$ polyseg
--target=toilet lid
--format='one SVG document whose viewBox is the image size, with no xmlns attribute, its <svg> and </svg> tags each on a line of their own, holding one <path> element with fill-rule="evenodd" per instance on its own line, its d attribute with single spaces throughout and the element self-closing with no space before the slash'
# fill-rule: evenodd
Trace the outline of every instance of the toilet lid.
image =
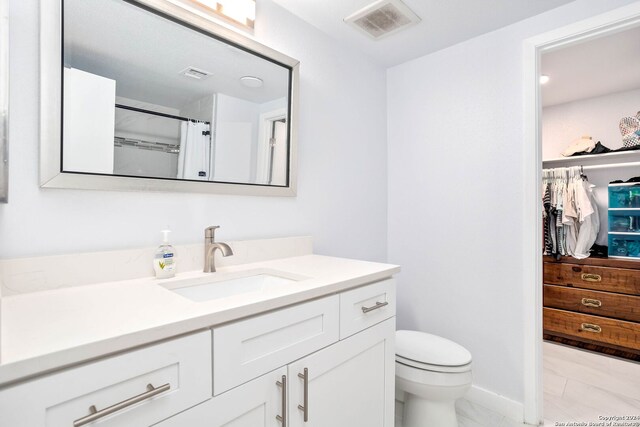
<svg viewBox="0 0 640 427">
<path fill-rule="evenodd" d="M 404 358 L 431 365 L 448 366 L 460 366 L 469 364 L 473 360 L 470 352 L 460 345 L 447 339 L 434 335 L 417 331 L 400 330 L 396 332 L 396 354 Z"/>
</svg>

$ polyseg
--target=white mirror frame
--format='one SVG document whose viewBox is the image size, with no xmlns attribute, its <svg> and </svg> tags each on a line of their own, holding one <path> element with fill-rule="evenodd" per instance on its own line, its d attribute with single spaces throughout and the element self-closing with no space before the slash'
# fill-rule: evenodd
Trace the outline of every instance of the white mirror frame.
<svg viewBox="0 0 640 427">
<path fill-rule="evenodd" d="M 141 5 L 160 12 L 192 26 L 263 56 L 291 67 L 291 108 L 289 144 L 289 185 L 284 187 L 248 184 L 238 184 L 141 178 L 61 172 L 62 141 L 61 137 L 62 59 L 61 51 L 62 47 L 62 0 L 40 0 L 40 7 L 40 123 L 40 186 L 47 188 L 141 191 L 193 192 L 264 196 L 296 196 L 297 164 L 299 61 L 289 57 L 167 0 L 135 0 Z"/>
<path fill-rule="evenodd" d="M 8 203 L 8 155 L 9 97 L 9 59 L 8 0 L 0 0 L 0 203 Z"/>
</svg>

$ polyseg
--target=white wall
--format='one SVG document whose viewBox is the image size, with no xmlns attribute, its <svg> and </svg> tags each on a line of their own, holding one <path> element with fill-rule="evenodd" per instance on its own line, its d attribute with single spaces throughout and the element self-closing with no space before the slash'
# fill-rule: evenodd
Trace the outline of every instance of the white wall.
<svg viewBox="0 0 640 427">
<path fill-rule="evenodd" d="M 542 151 L 543 159 L 550 159 L 562 157 L 561 153 L 576 139 L 583 135 L 591 135 L 594 141 L 600 141 L 609 148 L 613 149 L 622 148 L 622 139 L 619 129 L 619 122 L 622 117 L 633 116 L 640 110 L 640 90 L 633 90 L 551 106 L 544 108 L 542 116 Z M 595 186 L 594 191 L 600 217 L 600 230 L 596 244 L 608 245 L 607 237 L 608 225 L 608 183 L 614 180 L 626 180 L 632 177 L 640 175 L 637 167 L 592 170 L 587 172 L 588 180 Z"/>
<path fill-rule="evenodd" d="M 159 230 L 169 223 L 173 229 L 172 238 L 175 243 L 201 242 L 205 226 L 217 224 L 222 226 L 216 236 L 222 241 L 297 235 L 313 235 L 317 253 L 381 261 L 386 258 L 386 76 L 384 71 L 356 52 L 350 50 L 267 0 L 258 1 L 256 32 L 258 40 L 301 61 L 298 196 L 294 198 L 258 197 L 168 193 L 145 193 L 41 189 L 38 183 L 38 0 L 11 0 L 11 89 L 10 204 L 0 206 L 0 258 L 53 254 L 81 251 L 140 247 L 159 243 Z"/>
<path fill-rule="evenodd" d="M 630 2 L 622 0 L 579 0 L 562 7 L 390 69 L 387 82 L 388 102 L 389 210 L 388 243 L 389 262 L 402 263 L 398 289 L 398 327 L 424 330 L 448 337 L 467 347 L 474 356 L 474 384 L 522 403 L 523 397 L 523 300 L 522 285 L 523 199 L 534 195 L 523 194 L 523 39 L 536 35 Z"/>
</svg>

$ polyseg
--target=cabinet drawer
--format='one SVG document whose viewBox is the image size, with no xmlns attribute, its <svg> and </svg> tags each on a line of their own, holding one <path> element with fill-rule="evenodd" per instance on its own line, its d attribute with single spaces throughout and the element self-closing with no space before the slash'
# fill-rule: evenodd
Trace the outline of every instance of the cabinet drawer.
<svg viewBox="0 0 640 427">
<path fill-rule="evenodd" d="M 640 322 L 640 297 L 621 294 L 616 294 L 604 292 L 572 288 L 550 285 L 544 285 L 544 306 L 547 307 L 561 309 L 595 315 L 614 318 L 636 322 Z"/>
<path fill-rule="evenodd" d="M 213 338 L 214 395 L 216 395 L 264 374 L 337 341 L 339 336 L 339 296 L 335 295 L 326 298 L 294 306 L 251 318 L 214 329 Z"/>
<path fill-rule="evenodd" d="M 640 295 L 640 270 L 604 267 L 583 265 L 560 263 L 544 263 L 544 283 L 549 284 L 564 285 L 572 287 L 605 291 L 636 295 Z"/>
<path fill-rule="evenodd" d="M 0 391 L 0 426 L 40 427 L 69 427 L 83 425 L 93 405 L 98 412 L 96 416 L 106 413 L 105 408 L 113 407 L 114 411 L 87 425 L 114 426 L 148 426 L 208 399 L 212 395 L 211 384 L 211 332 L 207 331 L 122 354 L 23 383 Z M 154 386 L 155 390 L 149 390 L 148 385 Z"/>
<path fill-rule="evenodd" d="M 550 332 L 554 332 L 594 341 L 611 344 L 623 347 L 640 350 L 640 324 L 632 322 L 610 319 L 602 317 L 571 312 L 549 308 L 543 308 L 543 316 L 544 330 Z"/>
<path fill-rule="evenodd" d="M 340 339 L 347 337 L 396 315 L 395 283 L 394 279 L 388 279 L 383 281 L 351 290 L 340 294 Z"/>
</svg>

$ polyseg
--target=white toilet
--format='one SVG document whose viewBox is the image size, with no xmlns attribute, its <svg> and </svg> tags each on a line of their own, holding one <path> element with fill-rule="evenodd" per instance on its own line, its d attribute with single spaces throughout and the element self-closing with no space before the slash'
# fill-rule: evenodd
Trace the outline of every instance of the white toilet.
<svg viewBox="0 0 640 427">
<path fill-rule="evenodd" d="M 401 330 L 396 332 L 396 391 L 404 394 L 403 427 L 458 427 L 455 409 L 455 401 L 463 396 L 472 384 L 471 364 L 472 358 L 470 352 L 460 345 L 441 337 L 423 332 Z"/>
</svg>

